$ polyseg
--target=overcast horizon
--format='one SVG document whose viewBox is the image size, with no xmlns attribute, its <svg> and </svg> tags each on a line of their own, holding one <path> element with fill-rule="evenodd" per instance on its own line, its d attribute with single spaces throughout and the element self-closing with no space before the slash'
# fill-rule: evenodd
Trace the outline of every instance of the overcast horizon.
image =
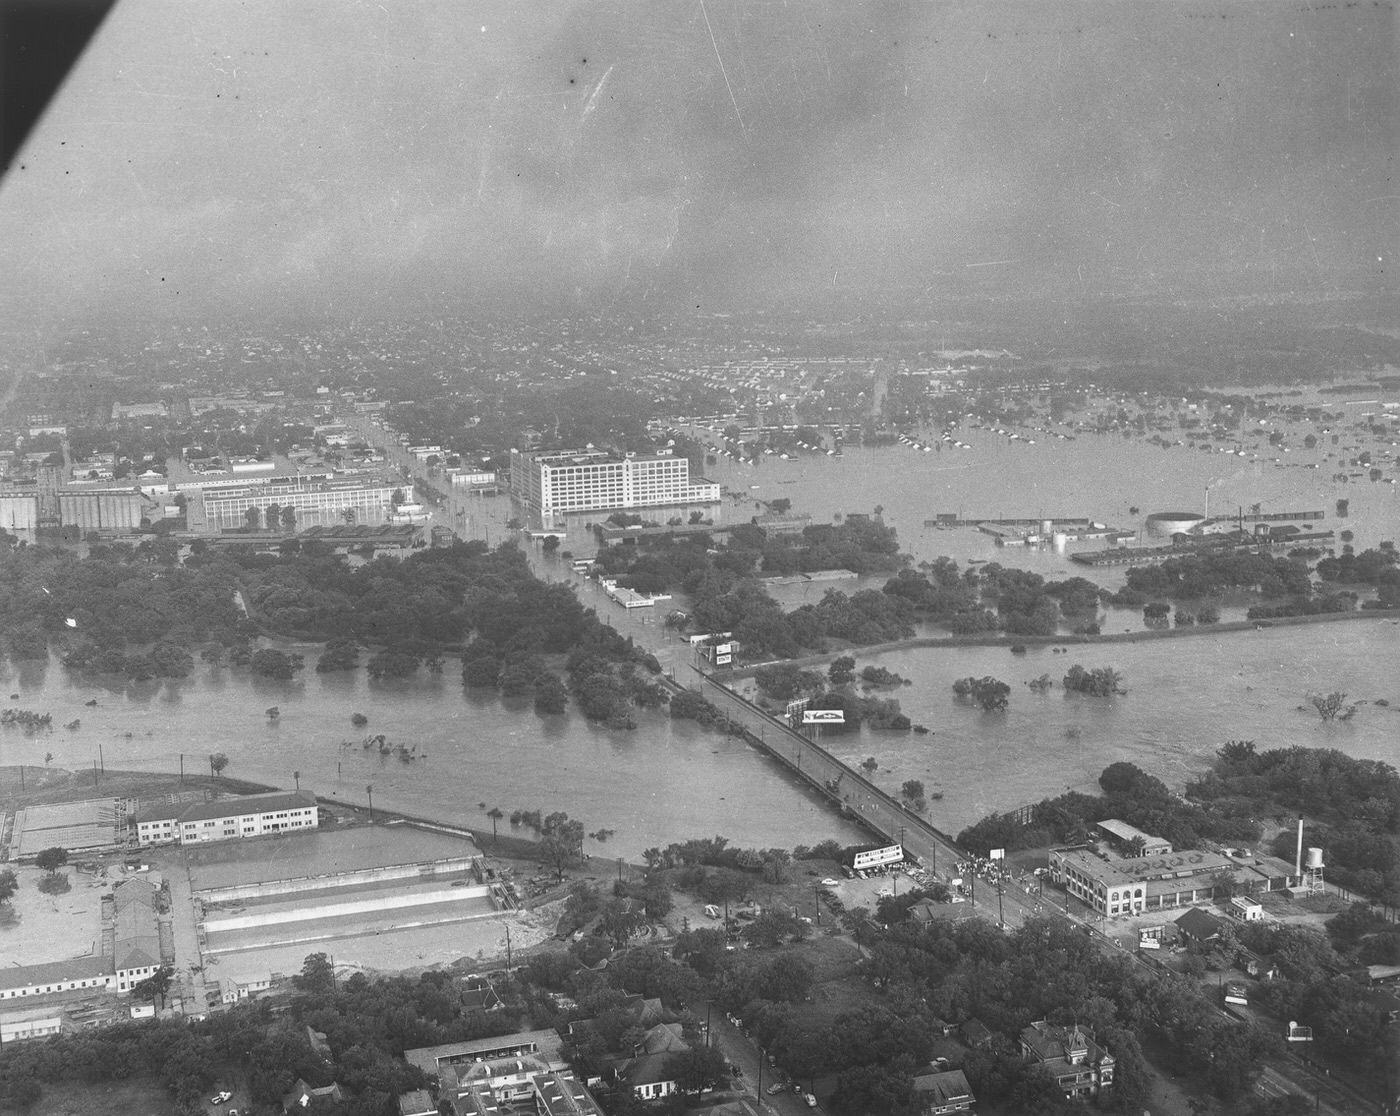
<svg viewBox="0 0 1400 1116">
<path fill-rule="evenodd" d="M 976 282 L 978 291 L 1012 295 L 1062 286 L 1084 292 L 1387 290 L 1400 221 L 1394 169 L 1400 118 L 1394 5 L 1380 0 L 1330 4 L 870 4 L 866 3 L 424 4 L 183 5 L 172 0 L 124 0 L 114 8 L 0 185 L 0 240 L 9 248 L 0 298 L 8 328 L 29 331 L 119 316 L 129 322 L 301 312 L 364 312 L 431 302 L 559 304 L 575 308 L 812 305 L 838 291 L 857 298 Z"/>
</svg>

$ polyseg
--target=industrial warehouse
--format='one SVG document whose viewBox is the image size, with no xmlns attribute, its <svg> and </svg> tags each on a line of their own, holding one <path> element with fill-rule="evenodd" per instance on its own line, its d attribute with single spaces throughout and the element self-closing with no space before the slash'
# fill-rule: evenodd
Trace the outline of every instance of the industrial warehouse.
<svg viewBox="0 0 1400 1116">
<path fill-rule="evenodd" d="M 1196 850 L 1177 853 L 1167 841 L 1144 834 L 1122 821 L 1112 819 L 1100 823 L 1100 828 L 1117 851 L 1107 851 L 1093 844 L 1051 849 L 1049 855 L 1049 877 L 1102 916 L 1114 917 L 1210 901 L 1228 885 L 1249 893 L 1288 890 L 1301 885 L 1307 873 L 1275 857 L 1253 855 L 1243 850 L 1230 854 Z"/>
</svg>

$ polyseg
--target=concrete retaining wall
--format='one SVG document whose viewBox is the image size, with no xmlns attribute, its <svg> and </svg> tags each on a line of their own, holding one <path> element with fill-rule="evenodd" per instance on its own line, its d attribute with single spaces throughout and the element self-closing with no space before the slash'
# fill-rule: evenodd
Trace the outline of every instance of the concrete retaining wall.
<svg viewBox="0 0 1400 1116">
<path fill-rule="evenodd" d="M 471 872 L 480 880 L 475 857 L 459 857 L 418 864 L 398 865 L 295 878 L 196 890 L 195 895 L 209 904 L 245 899 L 287 895 L 389 880 L 430 878 L 434 876 Z"/>
<path fill-rule="evenodd" d="M 395 892 L 368 899 L 350 900 L 296 908 L 225 916 L 206 919 L 203 927 L 207 933 L 238 930 L 284 923 L 339 917 L 394 909 L 487 898 L 491 890 L 485 886 L 472 887 L 448 888 L 409 894 Z"/>
</svg>

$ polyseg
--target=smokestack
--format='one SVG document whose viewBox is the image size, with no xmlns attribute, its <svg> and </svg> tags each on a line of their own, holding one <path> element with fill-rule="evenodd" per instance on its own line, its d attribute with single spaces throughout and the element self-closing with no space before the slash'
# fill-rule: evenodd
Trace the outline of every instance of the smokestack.
<svg viewBox="0 0 1400 1116">
<path fill-rule="evenodd" d="M 1300 816 L 1298 826 L 1297 849 L 1295 869 L 1295 875 L 1301 876 L 1302 872 L 1303 838 L 1303 820 Z"/>
</svg>

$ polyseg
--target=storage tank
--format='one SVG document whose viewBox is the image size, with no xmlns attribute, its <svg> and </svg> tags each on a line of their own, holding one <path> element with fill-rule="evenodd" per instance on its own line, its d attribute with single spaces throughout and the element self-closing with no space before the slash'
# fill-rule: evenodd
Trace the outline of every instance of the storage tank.
<svg viewBox="0 0 1400 1116">
<path fill-rule="evenodd" d="M 1310 847 L 1307 851 L 1305 865 L 1306 869 L 1315 870 L 1324 868 L 1323 857 L 1323 849 L 1315 847 Z"/>
<path fill-rule="evenodd" d="M 1180 511 L 1163 511 L 1149 514 L 1145 520 L 1148 533 L 1153 535 L 1169 537 L 1175 534 L 1189 531 L 1203 523 L 1206 517 L 1194 512 Z"/>
<path fill-rule="evenodd" d="M 1053 521 L 1049 519 L 1045 519 L 1041 521 L 1040 528 L 1041 535 L 1047 537 L 1051 535 L 1053 530 Z"/>
<path fill-rule="evenodd" d="M 1063 532 L 1055 532 L 1052 539 L 1054 549 L 1058 551 L 1062 551 L 1066 549 L 1068 538 L 1067 534 Z"/>
</svg>

